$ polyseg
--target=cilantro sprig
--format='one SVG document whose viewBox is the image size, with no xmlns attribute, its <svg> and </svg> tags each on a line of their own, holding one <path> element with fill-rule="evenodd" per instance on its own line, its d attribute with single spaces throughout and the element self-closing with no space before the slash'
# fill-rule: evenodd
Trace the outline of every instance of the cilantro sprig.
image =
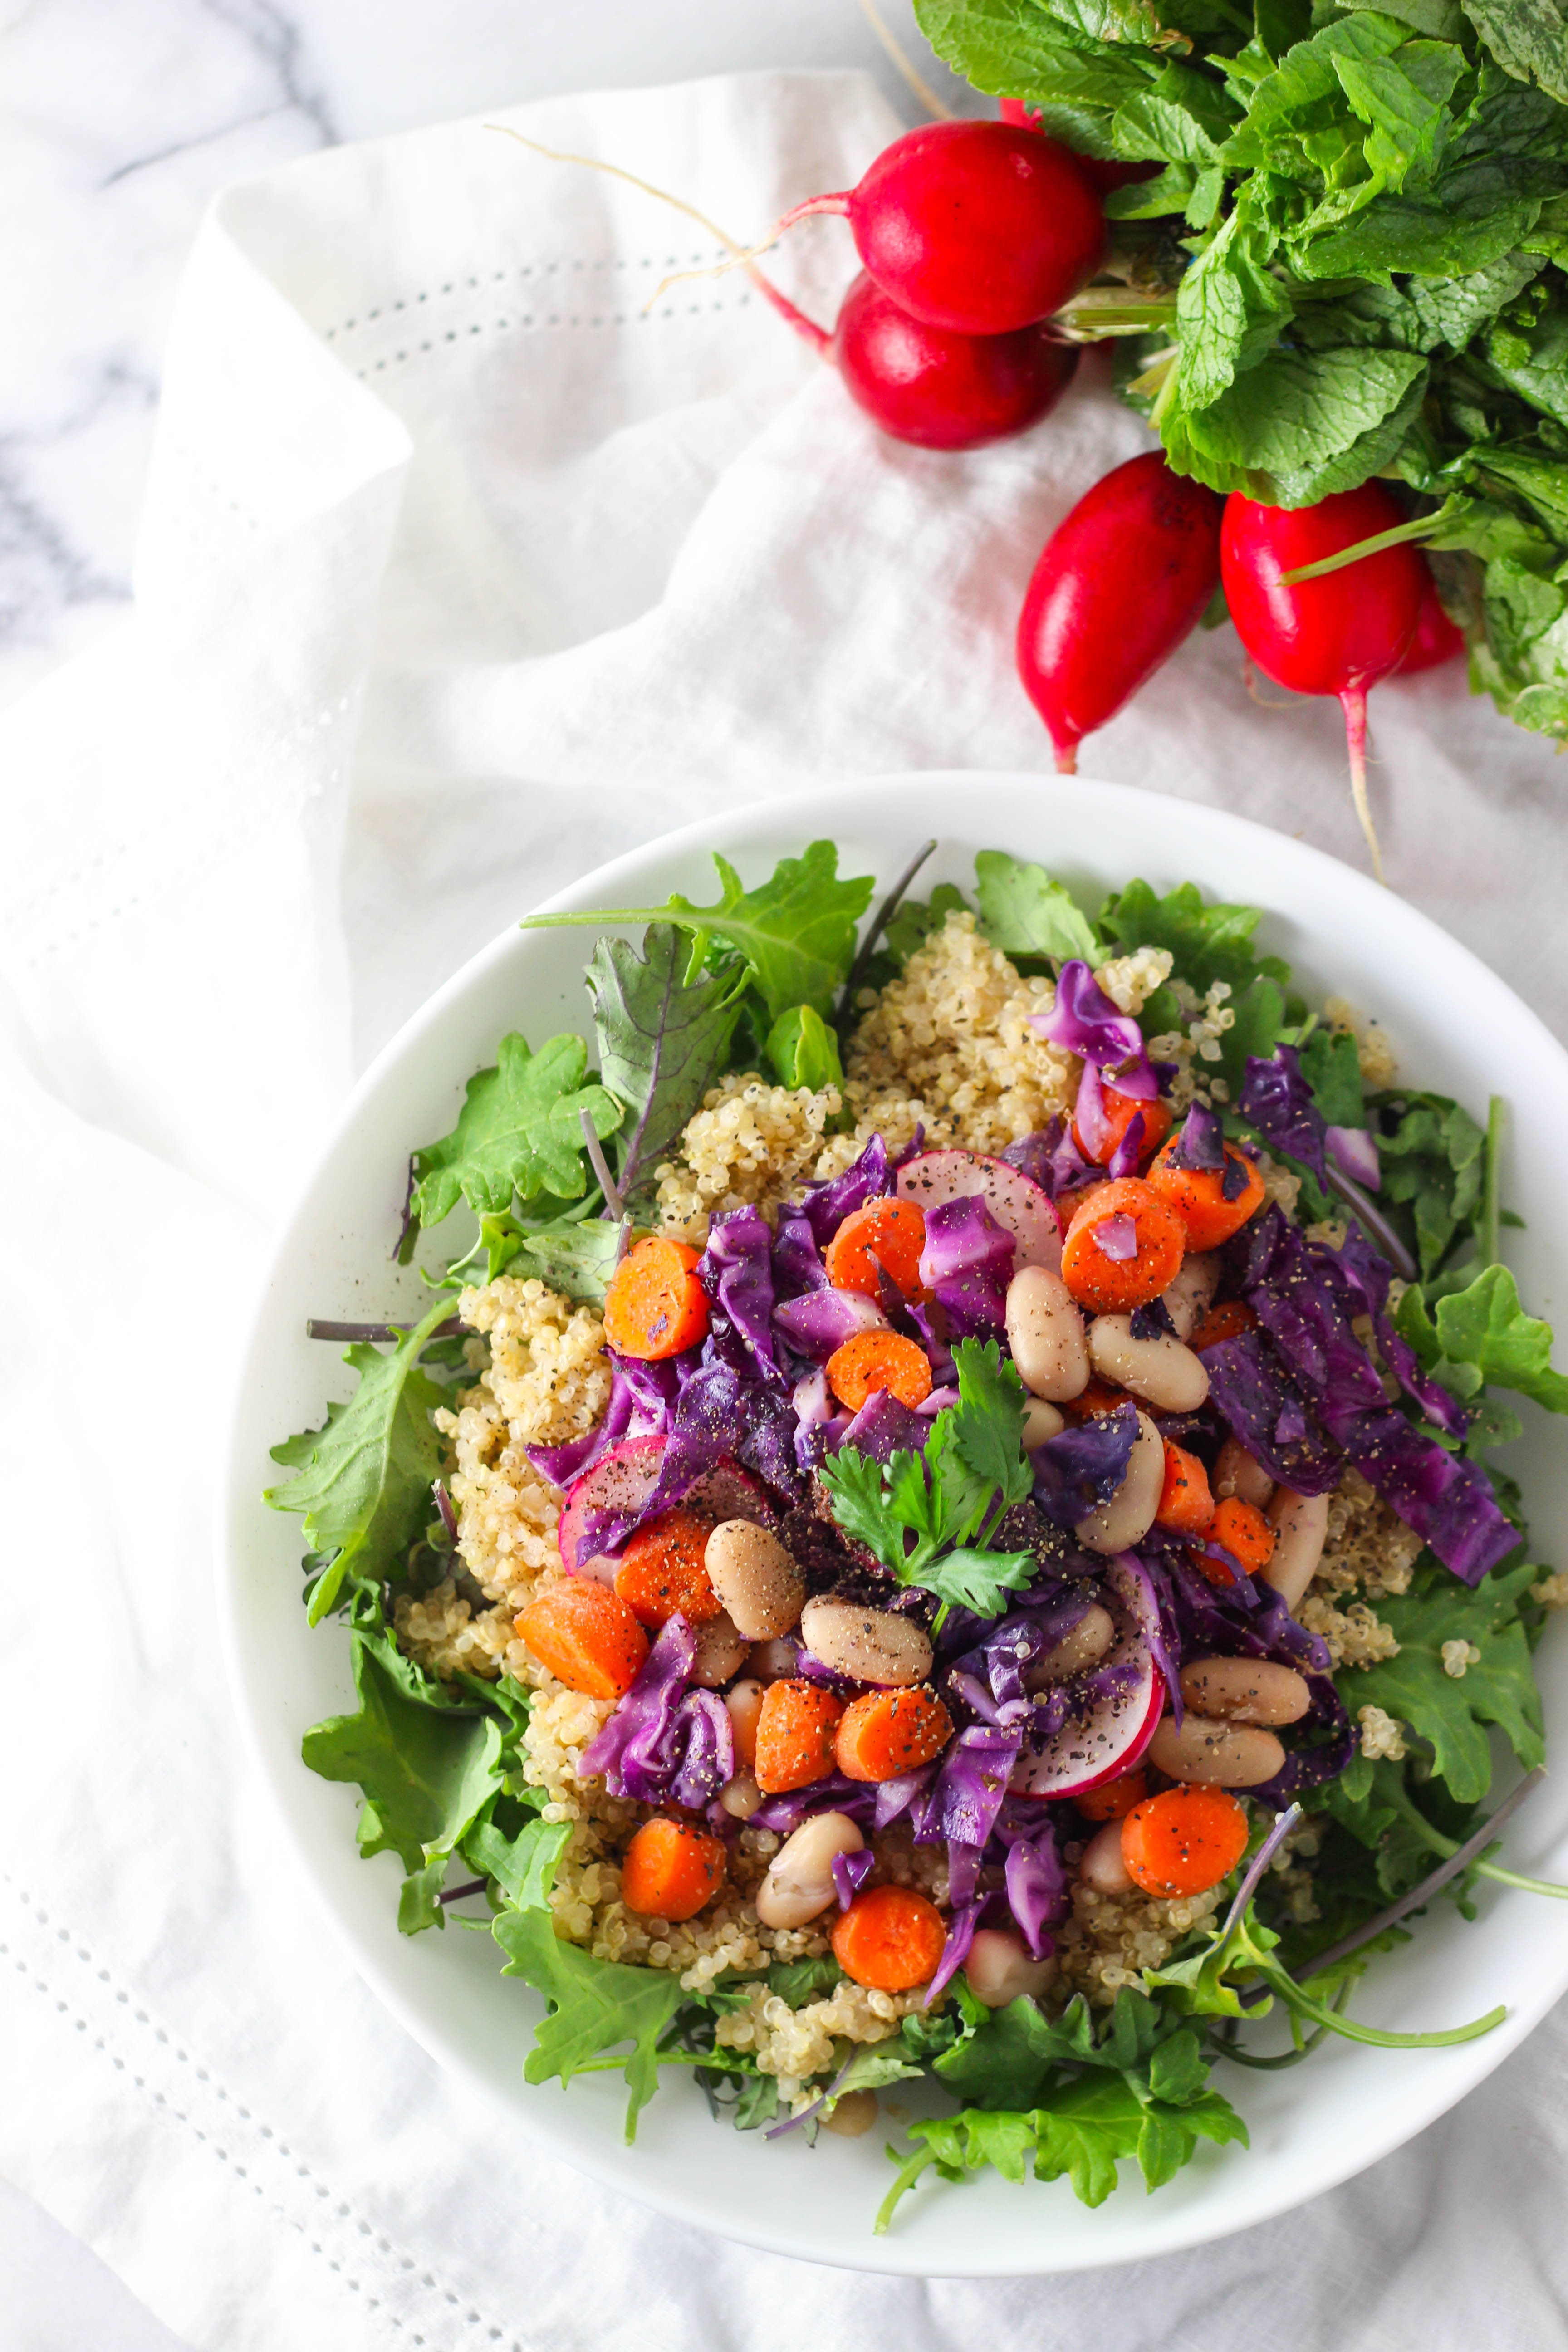
<svg viewBox="0 0 1568 2352">
<path fill-rule="evenodd" d="M 994 1341 L 963 1340 L 952 1349 L 961 1402 L 936 1415 L 924 1454 L 896 1453 L 884 1465 L 849 1444 L 841 1446 L 821 1472 L 840 1531 L 865 1544 L 902 1584 L 929 1590 L 941 1601 L 937 1624 L 957 1604 L 987 1618 L 1002 1613 L 1007 1593 L 1024 1589 L 1037 1565 L 1032 1552 L 995 1553 L 985 1549 L 1008 1509 L 1029 1497 L 1034 1475 L 1023 1448 L 1024 1389 L 1016 1368 Z"/>
</svg>

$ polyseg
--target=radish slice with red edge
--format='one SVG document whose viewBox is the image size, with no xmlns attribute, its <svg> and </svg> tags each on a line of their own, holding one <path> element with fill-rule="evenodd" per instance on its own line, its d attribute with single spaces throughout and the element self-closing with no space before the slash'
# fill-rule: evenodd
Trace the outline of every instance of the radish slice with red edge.
<svg viewBox="0 0 1568 2352">
<path fill-rule="evenodd" d="M 927 1212 L 948 1201 L 978 1194 L 998 1223 L 1013 1234 L 1018 1247 L 1015 1268 L 1036 1264 L 1059 1272 L 1064 1233 L 1055 1206 L 1046 1191 L 1025 1172 L 997 1159 L 955 1148 L 924 1152 L 907 1163 L 897 1177 L 897 1192 Z"/>
<path fill-rule="evenodd" d="M 1107 1654 L 1075 1681 L 1088 1693 L 1111 1666 L 1132 1667 L 1135 1680 L 1069 1716 L 1060 1731 L 1036 1749 L 1026 1745 L 1008 1783 L 1012 1794 L 1041 1799 L 1069 1800 L 1127 1772 L 1146 1749 L 1165 1706 L 1165 1687 L 1154 1657 L 1160 1632 L 1157 1602 L 1148 1576 L 1133 1555 L 1121 1554 L 1110 1561 L 1104 1580 L 1104 1596 L 1116 1622 L 1117 1639 Z M 1070 1697 L 1076 1685 L 1063 1685 Z"/>
</svg>

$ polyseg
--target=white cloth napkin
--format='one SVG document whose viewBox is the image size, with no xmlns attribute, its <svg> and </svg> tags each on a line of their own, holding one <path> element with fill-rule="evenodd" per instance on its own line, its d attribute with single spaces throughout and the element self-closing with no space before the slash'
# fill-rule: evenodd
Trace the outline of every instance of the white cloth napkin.
<svg viewBox="0 0 1568 2352">
<path fill-rule="evenodd" d="M 714 257 L 707 237 L 621 183 L 541 159 L 472 122 L 316 156 L 220 199 L 194 252 L 173 341 L 131 623 L 18 707 L 0 729 L 0 1184 L 9 1600 L 2 1729 L 0 2161 L 202 2352 L 351 2352 L 386 2346 L 793 2352 L 805 2341 L 882 2347 L 1363 2347 L 1556 2341 L 1568 2265 L 1558 2214 L 1568 2038 L 1556 2017 L 1459 2111 L 1363 2180 L 1240 2241 L 1118 2273 L 1049 2284 L 906 2284 L 811 2269 L 670 2227 L 538 2155 L 434 2069 L 362 1989 L 285 1856 L 238 1748 L 216 1652 L 208 1531 L 232 1345 L 276 1223 L 353 1071 L 439 980 L 521 909 L 593 863 L 699 814 L 823 780 L 919 767 L 1046 767 L 1045 739 L 1012 674 L 1011 635 L 1030 562 L 1066 506 L 1144 438 L 1090 357 L 1058 416 L 1023 441 L 952 459 L 884 442 L 739 277 L 692 282 L 642 310 L 665 271 Z M 1565 832 L 1552 755 L 1442 677 L 1374 698 L 1375 791 L 1391 875 L 1568 1028 L 1568 979 L 1553 942 Z M 548 103 L 512 118 L 534 138 L 620 162 L 751 235 L 802 194 L 850 182 L 896 127 L 862 79 L 784 74 Z M 1089 750 L 1094 771 L 1227 805 L 1359 857 L 1333 706 L 1249 701 L 1234 637 L 1196 641 Z M 842 224 L 816 224 L 776 258 L 781 281 L 825 319 L 854 267 Z"/>
</svg>

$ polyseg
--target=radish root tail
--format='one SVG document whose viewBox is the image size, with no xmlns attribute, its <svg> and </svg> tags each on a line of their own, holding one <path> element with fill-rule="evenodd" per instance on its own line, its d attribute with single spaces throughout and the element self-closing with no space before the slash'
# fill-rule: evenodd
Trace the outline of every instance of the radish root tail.
<svg viewBox="0 0 1568 2352">
<path fill-rule="evenodd" d="M 1352 787 L 1356 812 L 1369 849 L 1373 875 L 1379 884 L 1386 887 L 1380 845 L 1369 806 L 1365 772 L 1367 724 L 1366 690 L 1363 685 L 1346 688 L 1339 697 L 1344 712 Z"/>
<path fill-rule="evenodd" d="M 914 95 L 935 119 L 956 120 L 953 109 L 945 104 L 907 56 L 881 16 L 875 0 L 861 0 L 862 10 L 876 37 L 889 58 L 899 74 Z"/>
<path fill-rule="evenodd" d="M 1064 746 L 1060 745 L 1055 746 L 1055 764 L 1057 773 L 1066 775 L 1076 775 L 1078 772 L 1078 747 L 1077 742 Z"/>
<path fill-rule="evenodd" d="M 731 258 L 719 264 L 673 273 L 659 283 L 646 307 L 650 309 L 668 290 L 689 281 L 721 277 L 737 266 L 748 266 L 776 245 L 784 234 L 802 219 L 816 214 L 846 215 L 848 209 L 848 192 L 837 192 L 805 200 L 783 215 L 763 239 L 749 248 L 736 248 L 727 237 L 721 240 L 731 247 Z"/>
<path fill-rule="evenodd" d="M 685 272 L 665 278 L 643 306 L 650 310 L 667 289 L 687 278 L 717 275 L 737 266 L 744 267 L 750 278 L 778 312 L 824 357 L 827 354 L 831 335 L 797 308 L 754 265 L 756 256 L 769 249 L 791 217 L 787 215 L 763 244 L 743 249 L 732 236 L 696 206 L 622 167 L 596 158 L 551 148 L 507 126 L 491 124 L 485 127 L 501 133 L 546 159 L 581 165 L 612 175 L 686 215 L 711 235 L 730 254 L 731 259 L 710 269 Z M 810 200 L 817 207 L 831 206 L 840 199 Z"/>
</svg>

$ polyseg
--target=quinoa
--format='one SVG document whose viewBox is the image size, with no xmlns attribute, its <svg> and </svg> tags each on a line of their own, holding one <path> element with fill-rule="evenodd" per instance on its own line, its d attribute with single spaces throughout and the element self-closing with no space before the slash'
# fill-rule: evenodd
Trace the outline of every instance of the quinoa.
<svg viewBox="0 0 1568 2352">
<path fill-rule="evenodd" d="M 1221 1104 L 1228 1100 L 1228 1086 L 1212 1066 L 1221 1058 L 1223 1035 L 1235 1025 L 1236 1013 L 1228 1000 L 1233 992 L 1231 983 L 1216 980 L 1202 998 L 1190 985 L 1177 979 L 1170 983 L 1186 1027 L 1158 1034 L 1148 1042 L 1151 1057 L 1177 1065 L 1169 1097 L 1173 1113 L 1184 1113 L 1194 1100 Z"/>
<path fill-rule="evenodd" d="M 1375 1705 L 1366 1705 L 1358 1710 L 1362 1754 L 1370 1760 L 1403 1761 L 1406 1754 L 1403 1727 L 1398 1720 Z"/>
<path fill-rule="evenodd" d="M 720 2019 L 716 2031 L 717 2044 L 752 2055 L 760 2072 L 776 2076 L 782 2098 L 797 2101 L 804 2084 L 834 2064 L 836 2040 L 871 2045 L 893 2037 L 903 2016 L 921 2008 L 921 1991 L 898 1994 L 869 1990 L 846 1977 L 828 1997 L 794 2010 L 763 1983 L 752 1988 L 745 2004 Z"/>
<path fill-rule="evenodd" d="M 1384 1031 L 1341 997 L 1329 997 L 1325 1002 L 1322 1017 L 1335 1034 L 1351 1034 L 1356 1041 L 1359 1065 L 1363 1081 L 1375 1091 L 1391 1086 L 1397 1074 L 1398 1063 Z"/>
<path fill-rule="evenodd" d="M 750 1073 L 729 1076 L 709 1093 L 682 1134 L 680 1158 L 658 1168 L 659 1213 L 665 1231 L 699 1247 L 705 1240 L 710 1216 L 748 1205 L 783 1201 L 812 1172 L 822 1150 L 826 1126 L 843 1107 L 837 1088 L 791 1090 Z"/>
<path fill-rule="evenodd" d="M 1215 1886 L 1196 1896 L 1170 1900 L 1136 1894 L 1125 1896 L 1104 1894 L 1079 1881 L 1072 1886 L 1072 1916 L 1055 1933 L 1060 1985 L 1065 1998 L 1082 1990 L 1092 2006 L 1110 2007 L 1122 1988 L 1142 1989 L 1142 1971 L 1161 1967 L 1186 1935 L 1211 1921 L 1221 1904 L 1221 1889 Z"/>
</svg>

